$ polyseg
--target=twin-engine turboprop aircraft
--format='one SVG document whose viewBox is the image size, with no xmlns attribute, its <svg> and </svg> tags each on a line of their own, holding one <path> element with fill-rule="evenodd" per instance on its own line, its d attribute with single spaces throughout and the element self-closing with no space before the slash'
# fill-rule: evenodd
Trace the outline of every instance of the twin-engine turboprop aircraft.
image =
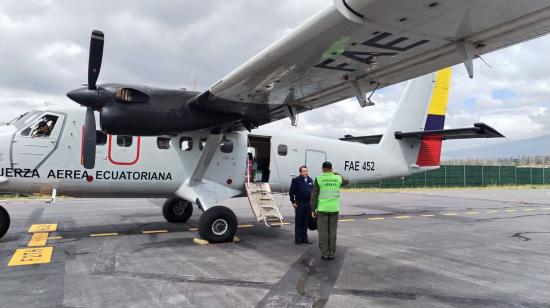
<svg viewBox="0 0 550 308">
<path fill-rule="evenodd" d="M 383 136 L 352 137 L 340 141 L 301 136 L 251 134 L 246 131 L 289 116 L 294 125 L 299 113 L 353 97 L 363 106 L 373 105 L 365 93 L 459 63 L 464 63 L 469 75 L 473 76 L 473 59 L 483 54 L 548 33 L 550 29 L 550 0 L 506 0 L 489 2 L 458 0 L 425 1 L 335 0 L 333 4 L 315 15 L 293 31 L 202 92 L 162 89 L 126 84 L 97 84 L 103 54 L 104 34 L 99 31 L 92 32 L 87 86 L 67 93 L 70 99 L 87 108 L 84 117 L 81 110 L 53 107 L 30 112 L 0 128 L 0 192 L 57 193 L 74 196 L 169 197 L 163 209 L 164 217 L 173 222 L 188 220 L 195 203 L 203 212 L 199 225 L 200 236 L 215 243 L 231 239 L 236 231 L 237 219 L 229 208 L 214 205 L 225 199 L 247 192 L 249 197 L 257 195 L 253 207 L 255 214 L 266 222 L 278 212 L 276 208 L 262 205 L 269 187 L 248 182 L 270 183 L 274 190 L 284 190 L 298 166 L 305 163 L 315 171 L 322 161 L 331 160 L 338 171 L 353 182 L 408 175 L 438 167 L 442 139 L 502 136 L 483 123 L 467 129 L 444 130 L 443 126 L 450 80 L 450 69 L 410 81 L 394 119 Z M 9 228 L 9 215 L 0 207 L 0 237 Z M 255 162 L 255 175 L 247 178 L 249 160 Z M 375 147 L 361 144 L 380 142 Z M 96 117 L 100 122 L 100 131 L 96 126 Z"/>
<path fill-rule="evenodd" d="M 83 128 L 83 110 L 51 107 L 30 112 L 0 129 L 0 144 L 2 148 L 0 166 L 0 191 L 24 193 L 49 193 L 53 190 L 64 195 L 84 197 L 160 197 L 168 199 L 163 208 L 164 217 L 171 222 L 185 222 L 192 214 L 194 202 L 204 211 L 199 224 L 200 236 L 212 242 L 221 242 L 232 238 L 237 228 L 237 219 L 229 208 L 213 205 L 228 198 L 248 193 L 250 198 L 256 188 L 266 191 L 287 191 L 298 167 L 304 164 L 310 166 L 312 175 L 317 175 L 323 161 L 330 160 L 341 173 L 352 182 L 376 180 L 407 175 L 438 168 L 443 139 L 494 137 L 502 136 L 485 124 L 476 124 L 473 128 L 444 130 L 443 126 L 452 70 L 444 69 L 435 74 L 426 75 L 409 82 L 393 121 L 382 136 L 351 137 L 335 140 L 305 136 L 252 134 L 241 131 L 212 134 L 207 130 L 187 132 L 172 136 L 146 137 L 135 137 L 124 135 L 110 135 L 94 130 L 96 141 L 95 165 L 93 169 L 83 169 L 84 151 L 81 132 Z M 261 220 L 269 220 L 262 213 L 266 208 L 252 203 L 253 210 Z M 255 178 L 249 177 L 248 164 L 255 162 Z M 1 211 L 2 222 L 7 220 L 7 213 Z M 6 232 L 5 221 L 1 231 Z M 378 143 L 375 147 L 365 144 Z M 40 131 L 45 124 L 48 128 Z M 259 184 L 255 181 L 272 185 Z"/>
</svg>

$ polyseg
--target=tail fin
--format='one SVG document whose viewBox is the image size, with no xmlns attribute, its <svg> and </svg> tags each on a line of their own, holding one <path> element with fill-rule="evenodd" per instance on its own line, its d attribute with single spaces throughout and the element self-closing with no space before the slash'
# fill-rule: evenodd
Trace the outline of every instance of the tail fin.
<svg viewBox="0 0 550 308">
<path fill-rule="evenodd" d="M 449 93 L 451 77 L 451 69 L 447 68 L 434 73 L 419 77 L 409 82 L 399 104 L 398 108 L 394 117 L 383 136 L 379 145 L 380 148 L 402 156 L 403 162 L 409 164 L 415 164 L 421 167 L 438 166 L 440 162 L 442 142 L 440 138 L 426 137 L 420 140 L 397 140 L 393 134 L 397 131 L 406 132 L 422 130 L 436 130 L 443 129 L 444 125 Z"/>
</svg>

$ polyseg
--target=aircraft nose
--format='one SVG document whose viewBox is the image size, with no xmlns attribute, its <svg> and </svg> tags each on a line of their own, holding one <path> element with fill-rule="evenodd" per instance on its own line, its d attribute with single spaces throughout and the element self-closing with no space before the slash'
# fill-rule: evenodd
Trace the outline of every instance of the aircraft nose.
<svg viewBox="0 0 550 308">
<path fill-rule="evenodd" d="M 11 141 L 16 128 L 10 125 L 2 125 L 0 128 L 0 168 L 8 168 L 10 163 L 10 159 L 9 154 L 10 156 Z M 0 178 L 0 182 L 2 182 L 1 180 Z"/>
</svg>

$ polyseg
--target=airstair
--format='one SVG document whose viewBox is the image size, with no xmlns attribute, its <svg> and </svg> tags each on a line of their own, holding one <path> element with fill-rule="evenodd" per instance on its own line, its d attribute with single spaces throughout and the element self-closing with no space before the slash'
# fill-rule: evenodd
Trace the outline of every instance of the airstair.
<svg viewBox="0 0 550 308">
<path fill-rule="evenodd" d="M 256 217 L 258 222 L 263 221 L 267 227 L 282 227 L 284 218 L 280 212 L 278 207 L 274 200 L 269 183 L 259 182 L 247 182 L 245 185 L 249 201 L 253 212 Z"/>
</svg>

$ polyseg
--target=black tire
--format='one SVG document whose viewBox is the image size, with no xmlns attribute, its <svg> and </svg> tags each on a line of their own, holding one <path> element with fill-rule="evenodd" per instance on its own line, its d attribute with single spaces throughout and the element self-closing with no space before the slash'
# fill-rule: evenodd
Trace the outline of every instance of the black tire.
<svg viewBox="0 0 550 308">
<path fill-rule="evenodd" d="M 219 243 L 232 241 L 236 232 L 238 223 L 236 215 L 228 208 L 224 206 L 215 206 L 210 208 L 203 213 L 199 221 L 199 233 L 201 238 L 212 243 Z"/>
<path fill-rule="evenodd" d="M 7 232 L 9 228 L 10 224 L 10 217 L 7 211 L 1 206 L 0 207 L 0 238 L 2 238 Z"/>
<path fill-rule="evenodd" d="M 192 203 L 186 200 L 182 199 L 175 198 L 173 199 L 167 199 L 163 206 L 163 215 L 168 222 L 175 223 L 183 223 L 187 221 L 192 215 L 193 211 L 193 207 Z"/>
</svg>

